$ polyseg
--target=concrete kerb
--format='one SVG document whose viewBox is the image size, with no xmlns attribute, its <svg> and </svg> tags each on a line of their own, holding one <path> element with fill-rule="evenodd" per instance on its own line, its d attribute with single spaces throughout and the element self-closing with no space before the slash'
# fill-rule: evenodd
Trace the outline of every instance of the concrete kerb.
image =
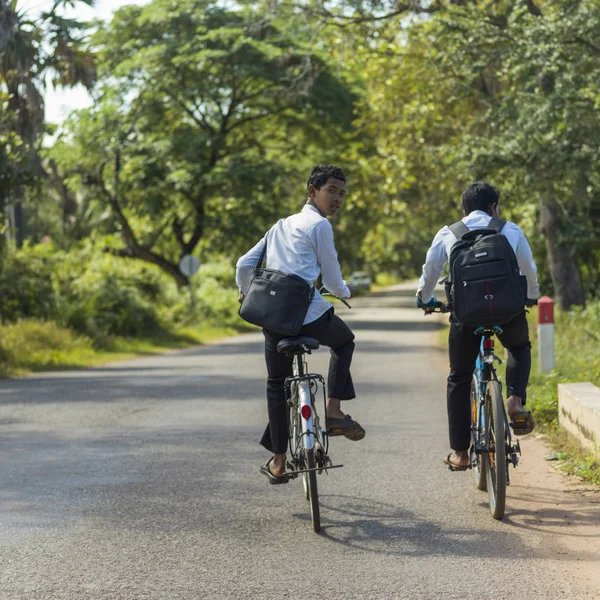
<svg viewBox="0 0 600 600">
<path fill-rule="evenodd" d="M 600 455 L 600 388 L 590 383 L 558 384 L 558 402 L 559 422 L 560 426 L 573 435 L 586 447 Z"/>
</svg>

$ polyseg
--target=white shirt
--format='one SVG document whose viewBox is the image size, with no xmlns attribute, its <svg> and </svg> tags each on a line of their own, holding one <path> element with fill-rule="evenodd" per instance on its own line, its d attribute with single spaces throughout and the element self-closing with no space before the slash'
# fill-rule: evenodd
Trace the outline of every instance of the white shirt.
<svg viewBox="0 0 600 600">
<path fill-rule="evenodd" d="M 266 267 L 296 275 L 313 284 L 321 273 L 323 285 L 336 296 L 349 299 L 351 293 L 342 276 L 337 254 L 334 243 L 333 230 L 329 221 L 321 215 L 317 209 L 311 205 L 306 204 L 300 212 L 277 222 L 266 235 L 247 253 L 238 260 L 236 266 L 236 281 L 241 293 L 246 293 L 251 282 L 253 271 L 262 253 L 267 235 Z M 303 324 L 313 322 L 331 308 L 332 304 L 327 301 L 316 291 Z"/>
<path fill-rule="evenodd" d="M 426 303 L 433 297 L 434 289 L 446 263 L 450 257 L 451 250 L 457 239 L 448 226 L 444 226 L 436 235 L 427 254 L 417 294 L 422 291 L 422 301 Z M 537 279 L 537 268 L 533 260 L 532 252 L 528 242 L 521 229 L 515 224 L 507 221 L 500 233 L 507 237 L 516 255 L 521 274 L 526 277 L 528 289 L 527 298 L 536 299 L 540 297 L 539 285 Z M 470 230 L 486 228 L 492 217 L 482 210 L 475 210 L 461 220 Z"/>
</svg>

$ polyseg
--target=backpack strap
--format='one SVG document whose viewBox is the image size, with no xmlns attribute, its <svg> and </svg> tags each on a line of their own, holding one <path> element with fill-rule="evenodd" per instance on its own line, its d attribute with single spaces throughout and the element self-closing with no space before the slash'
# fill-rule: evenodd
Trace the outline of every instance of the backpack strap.
<svg viewBox="0 0 600 600">
<path fill-rule="evenodd" d="M 457 240 L 461 240 L 463 235 L 469 232 L 469 230 L 462 220 L 448 226 L 450 230 L 455 236 Z"/>
<path fill-rule="evenodd" d="M 499 234 L 503 228 L 506 225 L 506 221 L 502 219 L 496 217 L 492 217 L 487 227 L 489 229 L 491 229 L 495 231 Z"/>
</svg>

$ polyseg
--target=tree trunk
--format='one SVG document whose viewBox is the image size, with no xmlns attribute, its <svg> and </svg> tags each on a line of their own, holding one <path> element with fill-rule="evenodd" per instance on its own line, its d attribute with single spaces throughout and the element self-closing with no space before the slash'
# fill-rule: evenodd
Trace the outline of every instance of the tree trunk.
<svg viewBox="0 0 600 600">
<path fill-rule="evenodd" d="M 18 249 L 22 248 L 25 239 L 24 222 L 22 195 L 22 189 L 20 185 L 17 185 L 15 189 L 13 211 L 14 221 L 13 225 L 15 230 L 15 244 Z"/>
<path fill-rule="evenodd" d="M 560 241 L 561 225 L 558 205 L 555 198 L 540 199 L 540 228 L 546 241 L 548 264 L 558 306 L 563 310 L 568 310 L 572 305 L 584 305 L 584 295 L 578 275 L 577 266 L 572 248 Z"/>
</svg>

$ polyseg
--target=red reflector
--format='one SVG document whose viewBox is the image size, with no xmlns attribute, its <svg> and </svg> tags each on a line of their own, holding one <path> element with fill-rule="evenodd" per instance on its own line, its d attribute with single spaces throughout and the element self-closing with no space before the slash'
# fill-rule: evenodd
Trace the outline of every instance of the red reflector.
<svg viewBox="0 0 600 600">
<path fill-rule="evenodd" d="M 491 339 L 488 339 L 484 340 L 484 348 L 487 349 L 493 349 L 494 347 L 494 341 Z"/>
<path fill-rule="evenodd" d="M 311 410 L 310 406 L 306 405 L 303 405 L 301 409 L 301 413 L 303 418 L 306 420 L 308 420 L 311 416 Z"/>
<path fill-rule="evenodd" d="M 538 300 L 538 324 L 554 323 L 554 303 L 552 299 L 546 296 L 543 297 Z"/>
</svg>

